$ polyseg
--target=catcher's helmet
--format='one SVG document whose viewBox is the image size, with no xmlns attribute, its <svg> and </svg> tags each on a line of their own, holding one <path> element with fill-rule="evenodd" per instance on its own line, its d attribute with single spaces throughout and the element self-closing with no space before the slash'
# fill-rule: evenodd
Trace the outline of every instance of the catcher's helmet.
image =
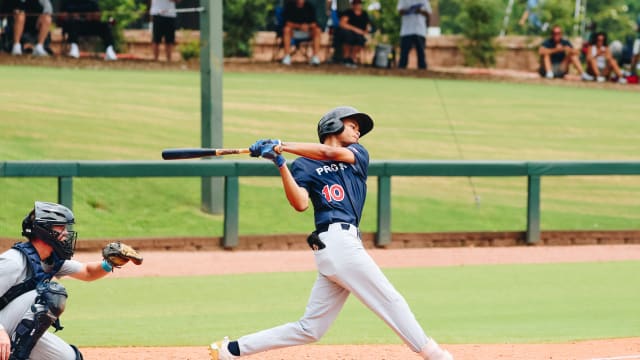
<svg viewBox="0 0 640 360">
<path fill-rule="evenodd" d="M 31 240 L 35 238 L 39 238 L 52 247 L 56 255 L 62 259 L 71 259 L 74 253 L 77 233 L 70 228 L 75 223 L 74 216 L 71 210 L 62 205 L 53 203 L 36 201 L 34 207 L 24 219 L 22 223 L 22 235 Z M 67 228 L 68 236 L 62 241 L 58 240 L 59 232 L 52 229 L 52 225 L 63 225 Z"/>
<path fill-rule="evenodd" d="M 355 108 L 348 106 L 341 106 L 333 109 L 323 115 L 318 124 L 317 131 L 320 142 L 323 143 L 326 137 L 331 134 L 340 134 L 344 129 L 343 119 L 350 118 L 358 122 L 359 126 L 360 138 L 372 130 L 373 126 L 373 121 L 369 115 L 360 112 Z"/>
</svg>

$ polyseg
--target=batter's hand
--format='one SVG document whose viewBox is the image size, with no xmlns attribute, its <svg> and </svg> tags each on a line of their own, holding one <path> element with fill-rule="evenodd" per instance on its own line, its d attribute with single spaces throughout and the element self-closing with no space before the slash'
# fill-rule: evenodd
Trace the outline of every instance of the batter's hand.
<svg viewBox="0 0 640 360">
<path fill-rule="evenodd" d="M 252 144 L 249 148 L 251 157 L 259 157 L 261 154 L 263 145 L 272 141 L 273 140 L 267 139 L 261 139 Z"/>
<path fill-rule="evenodd" d="M 261 156 L 266 159 L 272 160 L 277 167 L 280 168 L 286 164 L 286 159 L 279 153 L 275 150 L 281 146 L 281 141 L 276 139 L 262 145 Z"/>
<path fill-rule="evenodd" d="M 10 355 L 11 349 L 11 342 L 6 330 L 2 329 L 0 329 L 0 360 L 8 360 Z"/>
</svg>

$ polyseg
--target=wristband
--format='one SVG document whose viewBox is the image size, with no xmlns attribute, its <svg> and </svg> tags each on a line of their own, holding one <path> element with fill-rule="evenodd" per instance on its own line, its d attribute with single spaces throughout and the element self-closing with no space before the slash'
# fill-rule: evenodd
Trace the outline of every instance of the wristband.
<svg viewBox="0 0 640 360">
<path fill-rule="evenodd" d="M 274 160 L 274 162 L 278 168 L 280 168 L 286 164 L 286 159 L 281 155 L 277 155 Z"/>
<path fill-rule="evenodd" d="M 103 260 L 101 266 L 104 271 L 108 273 L 113 271 L 113 267 L 105 260 Z"/>
</svg>

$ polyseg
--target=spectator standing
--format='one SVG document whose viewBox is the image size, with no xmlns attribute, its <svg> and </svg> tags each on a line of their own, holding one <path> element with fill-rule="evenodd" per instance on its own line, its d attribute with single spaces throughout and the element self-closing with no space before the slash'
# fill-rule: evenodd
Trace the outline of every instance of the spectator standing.
<svg viewBox="0 0 640 360">
<path fill-rule="evenodd" d="M 541 0 L 527 0 L 526 8 L 522 16 L 519 21 L 519 25 L 523 27 L 525 26 L 528 20 L 531 29 L 535 29 L 535 32 L 544 31 L 548 28 L 548 23 L 543 24 L 540 18 L 539 13 L 541 2 Z"/>
<path fill-rule="evenodd" d="M 614 59 L 608 46 L 607 36 L 605 32 L 598 32 L 589 47 L 586 56 L 587 68 L 587 72 L 591 75 L 595 76 L 598 82 L 602 82 L 606 81 L 612 71 L 617 75 L 619 83 L 626 83 L 626 79 L 623 75 L 617 61 Z"/>
<path fill-rule="evenodd" d="M 418 66 L 419 69 L 426 69 L 427 65 L 425 57 L 427 26 L 432 11 L 429 0 L 398 0 L 397 9 L 402 18 L 401 19 L 400 43 L 401 48 L 399 64 L 399 68 L 406 68 L 408 61 L 408 55 L 411 49 L 415 48 L 417 54 Z"/>
<path fill-rule="evenodd" d="M 345 66 L 355 67 L 362 49 L 367 40 L 365 36 L 367 35 L 370 24 L 370 20 L 366 11 L 363 11 L 362 0 L 353 0 L 352 7 L 344 12 L 340 17 L 339 30 L 339 35 L 343 44 L 343 54 Z"/>
<path fill-rule="evenodd" d="M 557 25 L 552 27 L 551 32 L 551 37 L 542 42 L 538 52 L 540 56 L 541 62 L 539 71 L 540 75 L 549 79 L 558 78 L 562 78 L 569 72 L 569 64 L 573 64 L 583 80 L 590 81 L 594 80 L 594 77 L 584 72 L 578 57 L 580 52 L 572 47 L 572 43 L 563 38 L 563 33 L 561 28 Z"/>
<path fill-rule="evenodd" d="M 61 9 L 64 15 L 60 21 L 63 31 L 68 34 L 68 41 L 70 44 L 70 50 L 68 55 L 73 58 L 80 58 L 78 42 L 81 35 L 99 35 L 105 47 L 105 54 L 104 59 L 108 61 L 118 60 L 114 47 L 114 39 L 111 25 L 107 22 L 101 21 L 101 15 L 98 0 L 64 0 L 61 5 Z"/>
<path fill-rule="evenodd" d="M 285 53 L 282 64 L 287 65 L 291 65 L 291 41 L 296 31 L 307 33 L 312 42 L 313 50 L 313 54 L 310 61 L 311 65 L 317 66 L 321 63 L 317 55 L 320 49 L 320 42 L 321 30 L 317 23 L 315 9 L 313 5 L 304 0 L 288 1 L 285 5 L 283 15 L 284 24 L 283 31 L 283 45 Z"/>
<path fill-rule="evenodd" d="M 33 56 L 50 56 L 44 47 L 44 43 L 49 33 L 52 22 L 52 15 L 53 8 L 50 0 L 9 0 L 8 8 L 12 11 L 14 20 L 13 27 L 13 40 L 12 55 L 22 55 L 22 48 L 21 41 L 27 22 L 27 14 L 38 14 L 35 26 L 38 31 L 37 38 L 37 43 L 33 50 Z"/>
<path fill-rule="evenodd" d="M 172 59 L 172 54 L 175 43 L 176 17 L 177 17 L 176 4 L 180 0 L 152 0 L 151 3 L 150 14 L 152 17 L 153 28 L 152 41 L 153 56 L 155 61 L 159 61 L 160 44 L 164 38 L 164 48 L 166 56 L 166 59 L 169 63 Z"/>
</svg>

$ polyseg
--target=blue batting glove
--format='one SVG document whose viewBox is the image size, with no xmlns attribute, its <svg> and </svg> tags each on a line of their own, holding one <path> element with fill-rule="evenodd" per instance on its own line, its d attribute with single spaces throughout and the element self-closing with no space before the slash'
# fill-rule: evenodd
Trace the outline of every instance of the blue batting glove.
<svg viewBox="0 0 640 360">
<path fill-rule="evenodd" d="M 286 159 L 280 154 L 276 152 L 274 148 L 281 145 L 281 140 L 270 140 L 270 142 L 264 143 L 261 150 L 261 156 L 266 159 L 272 160 L 277 167 L 280 168 L 286 164 Z"/>
<path fill-rule="evenodd" d="M 272 141 L 269 139 L 261 139 L 252 144 L 249 148 L 251 157 L 259 157 L 261 154 L 263 145 Z"/>
</svg>

